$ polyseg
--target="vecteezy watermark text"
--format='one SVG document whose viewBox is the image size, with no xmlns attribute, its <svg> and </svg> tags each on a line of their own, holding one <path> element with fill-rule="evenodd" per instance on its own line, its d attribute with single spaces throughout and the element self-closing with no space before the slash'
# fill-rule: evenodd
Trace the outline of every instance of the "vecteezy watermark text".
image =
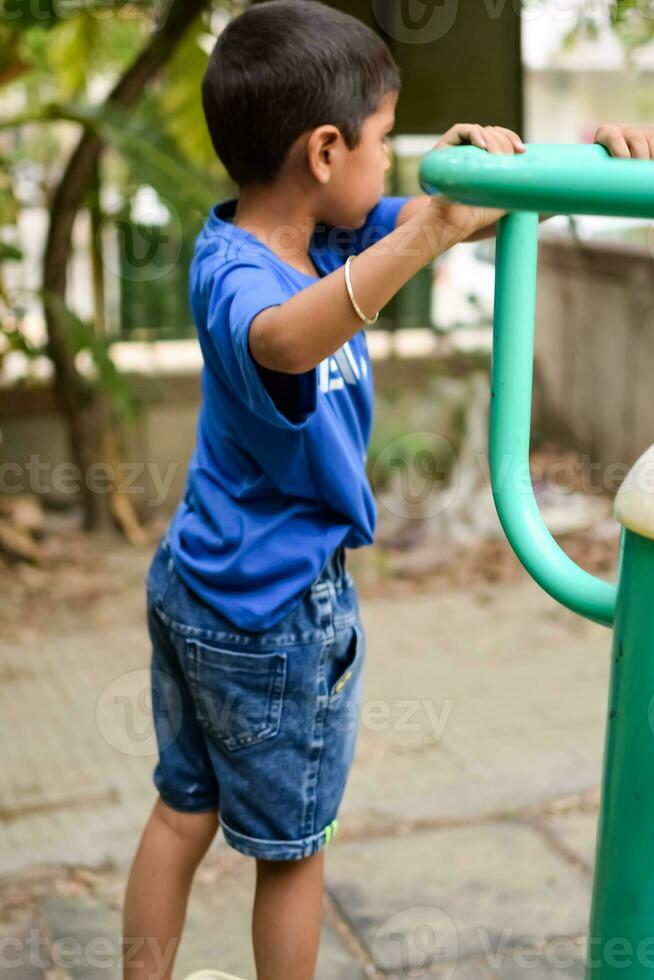
<svg viewBox="0 0 654 980">
<path fill-rule="evenodd" d="M 159 507 L 167 500 L 180 463 L 169 463 L 163 469 L 152 461 L 120 462 L 114 465 L 104 461 L 96 461 L 83 470 L 73 462 L 50 463 L 42 460 L 38 454 L 31 454 L 25 463 L 8 461 L 0 464 L 0 493 L 10 495 L 28 492 L 36 494 L 78 495 L 84 486 L 90 493 L 107 494 L 115 493 L 145 496 L 148 506 Z"/>
<path fill-rule="evenodd" d="M 27 969 L 38 971 L 57 969 L 66 971 L 83 967 L 110 972 L 115 965 L 124 963 L 136 968 L 148 965 L 152 967 L 151 980 L 157 980 L 165 975 L 169 968 L 177 946 L 177 940 L 173 938 L 164 947 L 155 937 L 129 938 L 119 941 L 104 935 L 91 936 L 85 943 L 75 936 L 62 936 L 52 940 L 33 926 L 26 935 L 20 936 L 7 936 L 0 938 L 0 969 L 14 972 L 17 979 Z"/>
</svg>

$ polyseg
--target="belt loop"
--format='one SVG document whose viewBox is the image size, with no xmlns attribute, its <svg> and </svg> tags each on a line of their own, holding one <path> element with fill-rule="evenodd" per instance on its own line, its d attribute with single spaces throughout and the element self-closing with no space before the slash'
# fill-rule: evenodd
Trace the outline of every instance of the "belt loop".
<svg viewBox="0 0 654 980">
<path fill-rule="evenodd" d="M 319 623 L 321 628 L 327 630 L 333 630 L 334 586 L 328 577 L 314 584 L 312 592 L 312 599 L 318 614 Z"/>
<path fill-rule="evenodd" d="M 341 577 L 345 580 L 346 574 L 346 550 L 344 545 L 341 545 L 339 549 L 340 553 L 340 569 Z"/>
<path fill-rule="evenodd" d="M 167 569 L 168 573 L 172 573 L 174 566 L 174 561 L 172 555 L 172 550 L 170 544 L 170 531 L 168 527 L 162 538 L 160 544 L 162 551 L 168 556 Z"/>
</svg>

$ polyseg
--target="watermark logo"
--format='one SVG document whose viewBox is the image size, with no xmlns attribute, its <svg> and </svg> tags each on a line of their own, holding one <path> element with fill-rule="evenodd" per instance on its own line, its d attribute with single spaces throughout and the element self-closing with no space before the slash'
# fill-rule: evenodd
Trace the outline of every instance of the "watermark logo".
<svg viewBox="0 0 654 980">
<path fill-rule="evenodd" d="M 174 679 L 163 671 L 143 668 L 125 673 L 114 680 L 103 690 L 96 704 L 96 722 L 105 741 L 114 749 L 124 755 L 134 757 L 156 756 L 155 718 L 160 751 L 165 751 L 176 739 L 182 726 L 183 706 L 180 691 Z M 154 690 L 150 683 L 154 677 Z"/>
<path fill-rule="evenodd" d="M 378 23 L 389 36 L 398 41 L 408 44 L 425 44 L 434 42 L 446 36 L 454 25 L 459 10 L 459 0 L 372 0 L 372 9 Z"/>
<path fill-rule="evenodd" d="M 122 201 L 106 211 L 98 229 L 99 249 L 107 269 L 117 277 L 136 282 L 150 282 L 158 280 L 169 274 L 178 265 L 183 243 L 183 227 L 178 213 L 171 203 L 159 197 L 151 187 L 141 187 L 129 203 Z M 108 228 L 114 232 L 113 236 L 107 234 Z"/>
<path fill-rule="evenodd" d="M 6 22 L 17 21 L 47 27 L 83 16 L 97 20 L 119 19 L 128 20 L 142 20 L 146 17 L 153 18 L 155 31 L 165 27 L 172 5 L 172 0 L 128 0 L 119 4 L 114 0 L 3 0 L 1 18 Z"/>
<path fill-rule="evenodd" d="M 438 975 L 439 980 L 449 980 L 453 975 L 457 965 L 459 949 L 458 932 L 454 921 L 446 911 L 436 906 L 416 906 L 403 909 L 387 919 L 376 932 L 372 944 L 373 959 L 400 977 L 415 980 Z"/>
<path fill-rule="evenodd" d="M 391 513 L 404 518 L 429 518 L 444 512 L 452 503 L 457 492 L 458 474 L 456 453 L 449 441 L 437 433 L 427 431 L 408 432 L 388 443 L 376 457 L 371 470 L 371 482 L 376 498 Z"/>
</svg>

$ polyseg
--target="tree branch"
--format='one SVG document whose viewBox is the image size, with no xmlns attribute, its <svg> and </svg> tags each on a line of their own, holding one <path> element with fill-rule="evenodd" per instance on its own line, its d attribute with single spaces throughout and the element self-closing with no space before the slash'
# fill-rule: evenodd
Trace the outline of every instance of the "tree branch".
<svg viewBox="0 0 654 980">
<path fill-rule="evenodd" d="M 93 512 L 96 502 L 85 484 L 84 475 L 96 457 L 102 434 L 96 430 L 101 419 L 94 416 L 96 393 L 76 368 L 64 326 L 54 304 L 47 300 L 52 296 L 65 303 L 68 261 L 75 218 L 94 182 L 96 170 L 104 145 L 96 132 L 85 130 L 71 156 L 52 198 L 48 231 L 43 260 L 43 284 L 47 333 L 46 351 L 53 364 L 55 396 L 60 410 L 66 419 L 73 457 L 82 471 L 82 492 L 85 498 L 86 526 L 94 524 Z M 163 26 L 154 31 L 146 45 L 118 81 L 105 101 L 105 105 L 129 109 L 136 103 L 147 85 L 170 58 L 184 33 L 206 5 L 207 0 L 172 0 Z"/>
<path fill-rule="evenodd" d="M 72 154 L 55 191 L 50 212 L 51 219 L 44 257 L 43 284 L 45 290 L 64 297 L 66 281 L 66 268 L 75 217 L 87 193 L 93 184 L 95 168 L 103 146 L 101 138 L 94 132 L 86 129 Z M 145 47 L 114 87 L 105 103 L 129 109 L 138 100 L 148 83 L 171 56 L 181 36 L 206 5 L 206 0 L 172 0 L 172 5 L 164 25 L 153 34 Z"/>
</svg>

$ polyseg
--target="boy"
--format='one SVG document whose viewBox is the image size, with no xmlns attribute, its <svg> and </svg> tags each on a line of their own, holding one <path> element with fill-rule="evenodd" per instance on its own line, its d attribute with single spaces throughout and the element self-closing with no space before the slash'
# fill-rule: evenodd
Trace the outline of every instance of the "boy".
<svg viewBox="0 0 654 980">
<path fill-rule="evenodd" d="M 372 544 L 376 513 L 364 465 L 372 418 L 373 387 L 364 329 L 411 275 L 455 243 L 490 234 L 502 211 L 463 206 L 438 198 L 383 198 L 384 176 L 390 165 L 387 146 L 400 86 L 399 72 L 383 42 L 359 21 L 312 0 L 273 0 L 250 8 L 226 27 L 214 49 L 203 83 L 203 107 L 216 151 L 239 188 L 239 199 L 216 205 L 199 237 L 191 270 L 191 301 L 204 359 L 203 400 L 185 494 L 157 550 L 148 573 L 148 623 L 153 649 L 153 701 L 160 755 L 154 777 L 159 795 L 130 873 L 124 911 L 125 975 L 132 980 L 170 978 L 193 875 L 220 825 L 228 844 L 257 861 L 252 934 L 258 980 L 309 980 L 314 974 L 320 933 L 324 847 L 337 830 L 337 814 L 354 753 L 366 646 L 355 585 L 345 565 L 345 548 Z M 457 124 L 438 142 L 440 147 L 468 141 L 491 152 L 523 152 L 519 136 L 503 127 Z M 605 137 L 618 154 L 654 153 L 652 137 L 613 129 Z"/>
</svg>

